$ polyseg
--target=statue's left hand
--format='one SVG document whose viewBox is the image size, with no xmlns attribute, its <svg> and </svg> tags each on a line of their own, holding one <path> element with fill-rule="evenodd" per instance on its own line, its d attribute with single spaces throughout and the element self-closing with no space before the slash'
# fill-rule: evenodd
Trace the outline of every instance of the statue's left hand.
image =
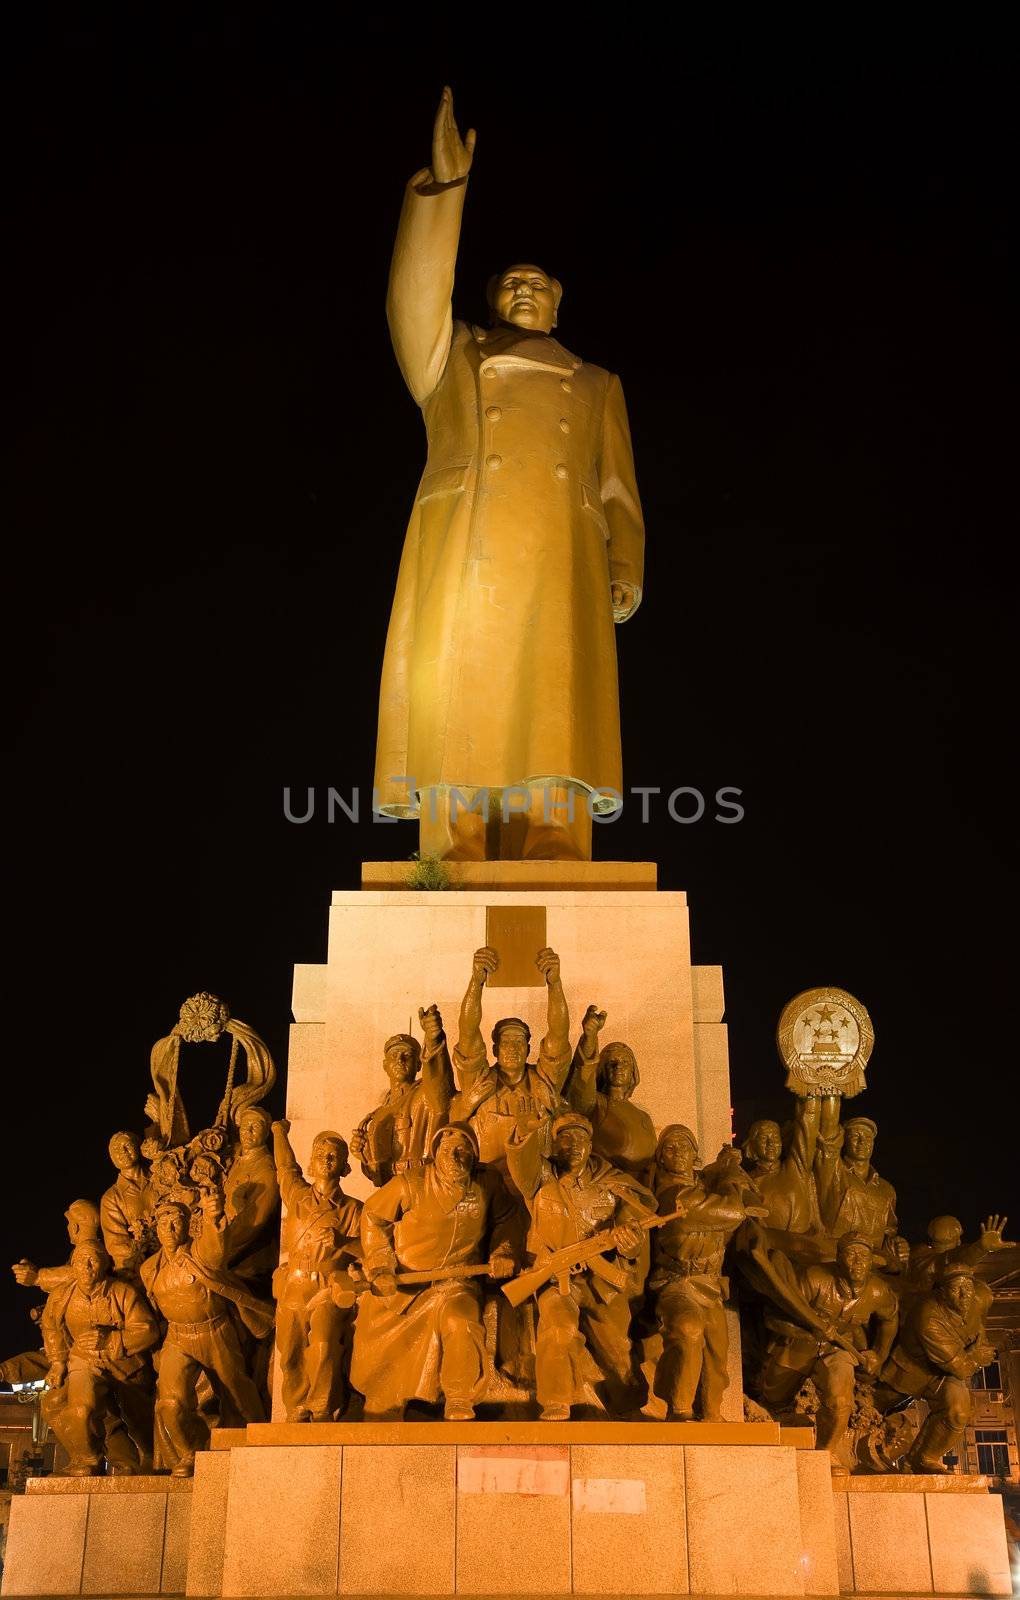
<svg viewBox="0 0 1020 1600">
<path fill-rule="evenodd" d="M 432 1045 L 438 1040 L 443 1031 L 443 1025 L 442 1018 L 437 1005 L 433 1003 L 427 1008 L 419 1008 L 419 1019 L 427 1045 Z"/>
<path fill-rule="evenodd" d="M 620 622 L 627 620 L 636 606 L 637 600 L 637 589 L 629 583 L 614 580 L 611 584 L 611 597 L 614 620 Z"/>
<path fill-rule="evenodd" d="M 1009 1247 L 1009 1242 L 1005 1241 L 1002 1236 L 1008 1221 L 1008 1217 L 993 1214 L 986 1218 L 982 1225 L 979 1242 L 981 1247 L 985 1252 L 989 1252 Z"/>
<path fill-rule="evenodd" d="M 476 139 L 475 129 L 470 129 L 462 142 L 453 113 L 453 99 L 451 90 L 447 85 L 443 91 L 433 128 L 432 154 L 432 172 L 434 180 L 440 184 L 454 183 L 466 178 L 471 167 Z"/>
</svg>

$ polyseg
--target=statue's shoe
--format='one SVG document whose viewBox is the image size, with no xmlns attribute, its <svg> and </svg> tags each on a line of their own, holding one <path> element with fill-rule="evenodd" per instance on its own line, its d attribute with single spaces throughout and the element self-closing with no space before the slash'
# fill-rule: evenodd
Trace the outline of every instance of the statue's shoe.
<svg viewBox="0 0 1020 1600">
<path fill-rule="evenodd" d="M 568 1421 L 570 1417 L 570 1407 L 566 1405 L 551 1405 L 543 1408 L 540 1414 L 540 1420 L 552 1422 Z"/>
<path fill-rule="evenodd" d="M 475 1407 L 469 1403 L 447 1401 L 444 1406 L 444 1419 L 448 1421 L 467 1421 L 475 1419 Z"/>
</svg>

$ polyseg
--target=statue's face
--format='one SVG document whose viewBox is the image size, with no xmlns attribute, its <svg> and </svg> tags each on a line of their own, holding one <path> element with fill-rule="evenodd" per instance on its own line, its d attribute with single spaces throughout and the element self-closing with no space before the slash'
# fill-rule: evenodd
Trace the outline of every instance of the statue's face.
<svg viewBox="0 0 1020 1600">
<path fill-rule="evenodd" d="M 309 1165 L 309 1169 L 313 1182 L 317 1181 L 327 1185 L 333 1184 L 350 1169 L 346 1157 L 337 1143 L 331 1140 L 314 1143 Z"/>
<path fill-rule="evenodd" d="M 781 1131 L 778 1124 L 772 1121 L 761 1124 L 751 1142 L 750 1151 L 752 1158 L 758 1161 L 771 1163 L 779 1160 L 782 1153 L 782 1140 Z"/>
<path fill-rule="evenodd" d="M 437 1145 L 435 1153 L 435 1163 L 437 1175 L 445 1181 L 461 1181 L 470 1175 L 474 1165 L 475 1156 L 471 1141 L 462 1133 L 451 1133 L 442 1138 Z"/>
<path fill-rule="evenodd" d="M 520 264 L 509 268 L 498 277 L 491 292 L 492 311 L 500 321 L 526 330 L 549 333 L 555 324 L 557 308 L 561 293 L 559 284 L 538 267 L 530 264 Z"/>
<path fill-rule="evenodd" d="M 628 1094 L 632 1093 L 634 1088 L 634 1063 L 629 1051 L 621 1049 L 607 1055 L 603 1064 L 603 1068 L 607 1084 Z"/>
<path fill-rule="evenodd" d="M 696 1155 L 696 1148 L 685 1133 L 677 1132 L 666 1136 L 660 1145 L 658 1164 L 661 1170 L 690 1182 L 693 1178 L 693 1172 Z"/>
<path fill-rule="evenodd" d="M 855 1291 L 863 1288 L 869 1277 L 872 1261 L 872 1253 L 868 1245 L 857 1243 L 845 1244 L 841 1242 L 837 1249 L 837 1264 L 843 1276 Z"/>
<path fill-rule="evenodd" d="M 591 1135 L 584 1128 L 577 1125 L 568 1125 L 557 1131 L 553 1140 L 552 1153 L 554 1165 L 559 1169 L 571 1172 L 578 1172 L 582 1170 L 590 1158 L 592 1143 Z"/>
<path fill-rule="evenodd" d="M 123 1132 L 113 1135 L 109 1143 L 109 1152 L 112 1163 L 120 1171 L 125 1171 L 137 1165 L 140 1159 L 140 1148 L 138 1140 L 131 1133 Z"/>
<path fill-rule="evenodd" d="M 242 1114 L 239 1125 L 239 1140 L 242 1150 L 246 1152 L 256 1149 L 265 1143 L 268 1135 L 268 1128 L 264 1120 L 261 1116 L 249 1114 Z"/>
<path fill-rule="evenodd" d="M 416 1075 L 418 1064 L 417 1053 L 409 1042 L 402 1041 L 392 1046 L 384 1055 L 384 1069 L 393 1086 L 398 1086 L 411 1081 Z"/>
<path fill-rule="evenodd" d="M 958 1316 L 965 1317 L 970 1308 L 974 1297 L 975 1287 L 973 1279 L 963 1274 L 956 1274 L 945 1281 L 941 1287 L 941 1298 Z"/>
<path fill-rule="evenodd" d="M 861 1124 L 856 1124 L 846 1129 L 844 1141 L 844 1152 L 849 1159 L 857 1161 L 871 1161 L 875 1141 L 874 1136 L 868 1128 Z"/>
<path fill-rule="evenodd" d="M 500 1031 L 496 1056 L 498 1067 L 505 1078 L 512 1082 L 517 1081 L 523 1074 L 527 1064 L 528 1047 L 529 1041 L 527 1035 L 519 1028 L 508 1028 Z"/>
<path fill-rule="evenodd" d="M 106 1261 L 105 1252 L 96 1244 L 82 1244 L 75 1249 L 73 1260 L 73 1269 L 77 1286 L 83 1293 L 90 1294 L 105 1276 Z"/>
<path fill-rule="evenodd" d="M 175 1207 L 160 1212 L 157 1218 L 156 1228 L 158 1241 L 163 1249 L 173 1252 L 186 1242 L 189 1234 L 189 1226 L 188 1219 L 182 1209 Z"/>
</svg>

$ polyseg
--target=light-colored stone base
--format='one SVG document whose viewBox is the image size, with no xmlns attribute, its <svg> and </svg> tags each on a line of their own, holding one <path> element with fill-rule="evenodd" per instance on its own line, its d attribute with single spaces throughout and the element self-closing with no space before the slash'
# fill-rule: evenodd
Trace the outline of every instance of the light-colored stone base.
<svg viewBox="0 0 1020 1600">
<path fill-rule="evenodd" d="M 987 1479 L 954 1476 L 854 1478 L 834 1481 L 835 1522 L 841 1590 L 861 1594 L 936 1594 L 1011 1595 L 1012 1589 L 1001 1497 L 987 1492 Z"/>
<path fill-rule="evenodd" d="M 31 1480 L 26 1494 L 12 1499 L 2 1590 L 3 1595 L 182 1595 L 187 1571 L 192 1482 L 156 1476 L 143 1478 L 49 1479 Z"/>
</svg>

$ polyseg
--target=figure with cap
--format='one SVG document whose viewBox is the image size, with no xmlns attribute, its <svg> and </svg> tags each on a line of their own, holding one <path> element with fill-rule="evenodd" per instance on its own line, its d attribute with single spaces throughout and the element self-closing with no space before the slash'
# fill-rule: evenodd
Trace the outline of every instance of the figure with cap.
<svg viewBox="0 0 1020 1600">
<path fill-rule="evenodd" d="M 587 1264 L 572 1274 L 566 1288 L 553 1278 L 536 1292 L 538 1315 L 535 1356 L 536 1392 L 543 1420 L 567 1420 L 573 1404 L 605 1409 L 593 1385 L 602 1386 L 614 1416 L 637 1413 L 645 1397 L 630 1338 L 631 1302 L 641 1286 L 635 1282 L 645 1231 L 639 1224 L 656 1211 L 653 1193 L 628 1174 L 592 1152 L 592 1125 L 581 1113 L 566 1111 L 551 1122 L 551 1155 L 545 1156 L 547 1120 L 541 1116 L 513 1132 L 506 1147 L 508 1171 L 528 1207 L 530 1222 L 526 1250 L 534 1268 L 556 1252 L 607 1230 L 612 1238 L 605 1260 L 623 1269 L 624 1285 L 617 1287 Z"/>
<path fill-rule="evenodd" d="M 350 1155 L 359 1161 L 364 1174 L 374 1186 L 381 1187 L 396 1174 L 422 1164 L 427 1158 L 435 1132 L 448 1121 L 454 1085 L 445 1032 L 437 1005 L 419 1009 L 419 1019 L 424 1035 L 424 1048 L 411 1034 L 399 1033 L 385 1041 L 382 1067 L 390 1085 L 379 1104 L 361 1121 L 351 1136 Z"/>
<path fill-rule="evenodd" d="M 511 1277 L 517 1266 L 514 1243 L 516 1210 L 497 1172 L 479 1166 L 477 1137 L 471 1127 L 453 1122 L 432 1135 L 430 1159 L 395 1176 L 367 1200 L 362 1216 L 363 1269 L 371 1289 L 361 1297 L 355 1329 L 351 1382 L 365 1397 L 365 1418 L 400 1418 L 408 1401 L 443 1402 L 446 1420 L 470 1420 L 486 1386 L 486 1365 L 481 1286 L 487 1276 L 497 1281 Z"/>
<path fill-rule="evenodd" d="M 314 1136 L 306 1177 L 301 1170 L 289 1141 L 290 1123 L 283 1119 L 273 1122 L 274 1155 L 281 1194 L 287 1212 L 281 1242 L 282 1262 L 274 1275 L 273 1289 L 277 1304 L 276 1343 L 281 1372 L 283 1402 L 288 1422 L 330 1422 L 342 1415 L 349 1399 L 347 1376 L 353 1326 L 353 1294 L 341 1305 L 331 1292 L 336 1284 L 348 1285 L 352 1264 L 360 1259 L 361 1202 L 345 1194 L 340 1181 L 350 1171 L 346 1141 L 337 1133 L 327 1129 Z"/>
<path fill-rule="evenodd" d="M 13 1265 L 11 1269 L 18 1284 L 25 1287 L 37 1287 L 48 1293 L 74 1281 L 73 1250 L 80 1243 L 101 1240 L 100 1208 L 93 1202 L 86 1199 L 73 1200 L 64 1213 L 72 1255 L 65 1264 L 42 1269 L 24 1258 Z"/>
<path fill-rule="evenodd" d="M 977 1239 L 969 1244 L 963 1244 L 963 1225 L 956 1217 L 940 1216 L 929 1221 L 926 1244 L 912 1247 L 910 1255 L 908 1286 L 913 1292 L 926 1292 L 933 1289 L 939 1270 L 951 1261 L 962 1261 L 976 1267 L 986 1256 L 1009 1246 L 1002 1236 L 1008 1221 L 1007 1217 L 993 1214 L 986 1218 Z"/>
<path fill-rule="evenodd" d="M 809 1236 L 818 1239 L 823 1232 L 814 1175 L 814 1167 L 820 1123 L 822 1102 L 820 1097 L 802 1095 L 797 1097 L 794 1117 L 785 1134 L 778 1123 L 770 1119 L 760 1119 L 752 1122 L 742 1146 L 745 1170 L 754 1182 L 767 1209 L 764 1225 L 775 1232 L 794 1237 L 787 1240 L 788 1247 L 796 1251 L 801 1240 Z"/>
<path fill-rule="evenodd" d="M 564 1093 L 571 1107 L 587 1117 L 592 1124 L 594 1152 L 639 1178 L 646 1176 L 655 1154 L 656 1140 L 654 1125 L 647 1112 L 633 1103 L 632 1096 L 641 1079 L 637 1059 L 632 1048 L 622 1041 L 613 1041 L 599 1048 L 599 1036 L 607 1021 L 607 1012 L 589 1004 L 583 1019 L 581 1035 L 576 1046 Z"/>
<path fill-rule="evenodd" d="M 813 1170 L 823 1231 L 834 1241 L 849 1232 L 866 1239 L 874 1251 L 883 1253 L 885 1270 L 896 1272 L 907 1264 L 909 1248 L 898 1232 L 895 1189 L 873 1168 L 872 1159 L 878 1129 L 874 1120 L 860 1115 L 839 1123 L 840 1096 L 825 1096 L 821 1102 L 821 1119 Z"/>
<path fill-rule="evenodd" d="M 151 1354 L 159 1339 L 159 1328 L 148 1301 L 135 1284 L 115 1276 L 109 1254 L 99 1238 L 78 1242 L 71 1256 L 72 1279 L 51 1292 L 42 1316 L 42 1333 L 48 1362 L 45 1419 L 70 1457 L 66 1475 L 84 1477 L 97 1475 L 105 1458 L 111 1475 L 131 1475 L 152 1466 L 152 1377 Z"/>
<path fill-rule="evenodd" d="M 797 1266 L 776 1250 L 774 1260 L 783 1295 L 767 1310 L 768 1346 L 758 1382 L 758 1399 L 779 1417 L 789 1410 L 806 1378 L 812 1378 L 821 1403 L 815 1425 L 815 1449 L 830 1451 L 834 1473 L 849 1473 L 852 1464 L 848 1432 L 857 1375 L 875 1377 L 890 1355 L 898 1324 L 898 1300 L 892 1288 L 874 1269 L 874 1253 L 870 1238 L 845 1232 L 837 1242 L 835 1263 Z"/>
<path fill-rule="evenodd" d="M 496 950 L 485 946 L 474 953 L 471 977 L 461 1007 L 458 1039 L 453 1055 L 459 1090 L 450 1113 L 454 1120 L 469 1122 L 477 1135 L 482 1163 L 505 1167 L 506 1144 L 517 1125 L 568 1109 L 562 1091 L 570 1067 L 569 1014 L 561 980 L 559 957 L 549 948 L 537 953 L 536 964 L 546 983 L 548 996 L 547 1029 L 534 1064 L 529 1064 L 531 1031 L 519 1017 L 499 1019 L 492 1030 L 493 1060 L 489 1060 L 481 1030 L 483 990 L 488 977 L 498 969 L 499 958 Z"/>
<path fill-rule="evenodd" d="M 228 1262 L 232 1270 L 256 1286 L 259 1292 L 269 1292 L 271 1275 L 278 1262 L 279 1242 L 280 1189 L 273 1155 L 270 1149 L 272 1118 L 261 1104 L 242 1108 L 237 1118 L 237 1143 L 223 1182 L 224 1212 L 227 1224 Z"/>
<path fill-rule="evenodd" d="M 925 1400 L 928 1412 L 914 1442 L 900 1462 L 900 1470 L 916 1474 L 947 1473 L 943 1458 L 958 1447 L 972 1414 L 970 1380 L 977 1371 L 995 1358 L 995 1350 L 985 1334 L 985 1318 L 994 1298 L 990 1286 L 975 1277 L 973 1265 L 946 1250 L 937 1266 L 933 1288 L 911 1303 L 898 1340 L 881 1373 L 881 1383 L 876 1386 L 875 1401 L 880 1410 L 889 1411 L 912 1399 Z"/>
<path fill-rule="evenodd" d="M 653 1185 L 660 1215 L 684 1212 L 655 1231 L 648 1288 L 655 1294 L 655 1310 L 664 1347 L 655 1369 L 654 1393 L 667 1404 L 667 1421 L 720 1420 L 728 1379 L 728 1334 L 724 1305 L 729 1285 L 721 1270 L 728 1240 L 749 1215 L 762 1215 L 765 1209 L 748 1204 L 746 1179 L 738 1159 L 717 1161 L 715 1186 L 710 1189 L 695 1169 L 698 1152 L 697 1138 L 687 1126 L 673 1123 L 661 1132 L 655 1152 Z"/>
</svg>

